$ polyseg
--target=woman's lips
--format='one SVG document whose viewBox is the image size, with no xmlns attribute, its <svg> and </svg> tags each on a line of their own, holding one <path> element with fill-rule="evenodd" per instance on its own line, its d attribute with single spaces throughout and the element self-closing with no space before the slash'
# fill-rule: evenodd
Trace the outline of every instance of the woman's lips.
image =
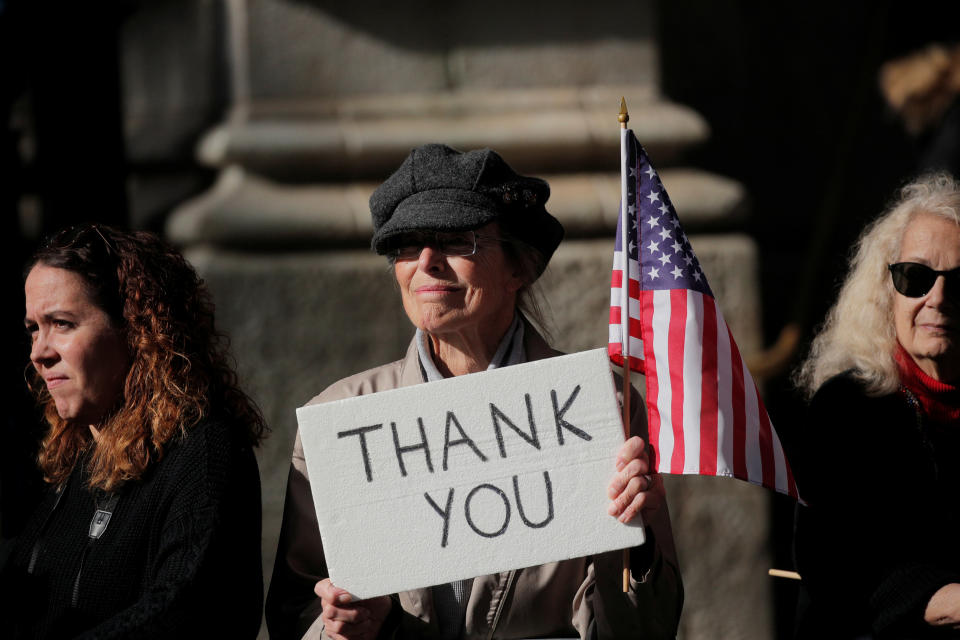
<svg viewBox="0 0 960 640">
<path fill-rule="evenodd" d="M 69 379 L 65 376 L 50 376 L 44 378 L 47 386 L 48 390 L 56 388 L 62 385 Z"/>
<path fill-rule="evenodd" d="M 415 289 L 416 294 L 429 296 L 432 295 L 445 295 L 459 292 L 461 288 L 451 285 L 424 285 Z"/>
<path fill-rule="evenodd" d="M 956 330 L 953 325 L 932 323 L 921 323 L 919 326 L 925 331 L 930 334 L 937 335 L 953 334 Z"/>
</svg>

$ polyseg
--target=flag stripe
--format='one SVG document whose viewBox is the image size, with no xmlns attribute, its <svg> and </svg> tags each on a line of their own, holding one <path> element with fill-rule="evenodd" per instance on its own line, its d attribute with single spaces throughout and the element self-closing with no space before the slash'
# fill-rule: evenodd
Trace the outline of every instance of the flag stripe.
<svg viewBox="0 0 960 640">
<path fill-rule="evenodd" d="M 640 281 L 639 263 L 632 257 L 628 258 L 629 272 L 629 277 L 633 280 Z M 623 253 L 618 248 L 614 254 L 614 262 L 613 269 L 622 272 L 623 268 Z M 618 226 L 618 232 L 619 230 L 619 224 Z"/>
<path fill-rule="evenodd" d="M 800 497 L 798 491 L 789 463 L 784 455 L 784 461 L 786 469 L 787 481 L 787 494 Z M 779 438 L 778 440 L 778 447 L 779 445 Z"/>
<path fill-rule="evenodd" d="M 776 431 L 771 426 L 770 432 L 772 440 L 771 444 L 775 465 L 775 472 L 774 483 L 776 487 L 788 487 L 786 460 L 783 450 Z"/>
<path fill-rule="evenodd" d="M 684 331 L 683 362 L 683 436 L 684 454 L 683 473 L 699 473 L 700 447 L 702 368 L 703 354 L 702 350 L 703 296 L 698 292 L 686 290 L 686 325 Z"/>
<path fill-rule="evenodd" d="M 655 361 L 654 371 L 656 380 L 665 382 L 662 385 L 658 384 L 657 403 L 662 427 L 659 432 L 659 440 L 661 460 L 661 467 L 667 472 L 672 472 L 673 453 L 675 440 L 675 430 L 671 428 L 674 423 L 673 414 L 673 397 L 674 389 L 671 383 L 671 364 L 667 340 L 654 338 L 648 341 L 652 344 Z M 659 290 L 651 293 L 653 312 L 650 329 L 654 337 L 658 334 L 669 335 L 670 315 L 671 310 L 670 297 L 671 292 Z"/>
<path fill-rule="evenodd" d="M 617 251 L 614 255 L 614 267 L 611 277 L 611 301 L 609 322 L 608 353 L 611 361 L 620 366 L 624 366 L 622 330 L 623 323 L 621 299 L 623 295 L 622 285 L 623 273 L 623 252 Z M 628 313 L 629 351 L 631 359 L 631 369 L 642 373 L 644 357 L 640 316 L 640 305 L 639 296 L 640 288 L 638 267 L 636 261 L 631 259 L 629 262 L 631 278 L 628 284 L 629 294 Z"/>
<path fill-rule="evenodd" d="M 717 320 L 714 305 L 701 303 L 703 318 L 702 373 L 700 394 L 701 400 L 700 421 L 700 473 L 716 476 L 718 465 L 718 426 L 719 414 L 717 368 L 719 358 L 717 338 Z"/>
<path fill-rule="evenodd" d="M 757 414 L 759 423 L 759 441 L 760 457 L 762 464 L 762 484 L 765 486 L 777 486 L 776 477 L 776 465 L 771 428 L 769 417 L 763 405 L 762 400 L 757 393 L 758 410 Z"/>
<path fill-rule="evenodd" d="M 686 291 L 681 289 L 674 289 L 669 291 L 670 301 L 670 317 L 668 343 L 669 375 L 672 402 L 671 407 L 671 416 L 672 424 L 681 426 L 673 430 L 674 442 L 671 463 L 671 473 L 683 473 L 685 448 L 684 441 L 684 400 L 685 394 L 684 381 L 685 377 L 684 366 L 684 344 L 687 316 Z"/>
<path fill-rule="evenodd" d="M 611 344 L 608 349 L 611 359 L 615 361 L 618 365 L 623 366 L 621 348 L 619 344 L 620 340 L 620 330 L 610 326 L 611 338 L 611 342 L 618 342 L 615 346 Z M 641 367 L 644 356 L 644 348 L 643 341 L 630 336 L 630 356 L 633 363 L 639 362 Z M 636 367 L 631 368 L 636 370 Z"/>
<path fill-rule="evenodd" d="M 645 375 L 647 394 L 648 424 L 648 434 L 654 458 L 650 462 L 658 471 L 667 471 L 663 467 L 663 457 L 661 453 L 661 439 L 660 434 L 661 418 L 659 410 L 659 387 L 657 375 Z M 642 325 L 652 327 L 654 306 L 652 299 L 654 292 L 645 291 L 641 293 L 642 311 Z M 645 340 L 644 345 L 644 366 L 646 370 L 656 371 L 657 362 L 652 340 Z"/>
<path fill-rule="evenodd" d="M 728 327 L 726 339 L 729 343 L 731 359 L 730 375 L 731 381 L 732 423 L 731 429 L 733 440 L 733 475 L 738 478 L 749 479 L 746 457 L 746 425 L 743 371 L 743 366 L 740 355 Z"/>
<path fill-rule="evenodd" d="M 762 483 L 764 461 L 762 455 L 763 451 L 760 441 L 760 426 L 757 418 L 758 406 L 758 400 L 755 386 L 744 385 L 744 395 L 745 447 L 744 454 L 748 472 L 748 480 L 758 484 Z M 741 364 L 743 379 L 745 380 L 750 376 L 745 364 Z"/>
<path fill-rule="evenodd" d="M 717 311 L 716 316 L 717 346 L 718 394 L 718 439 L 720 451 L 718 461 L 718 474 L 729 476 L 734 476 L 732 465 L 734 458 L 734 437 L 733 366 L 730 342 L 727 338 L 729 331 L 721 314 Z"/>
</svg>

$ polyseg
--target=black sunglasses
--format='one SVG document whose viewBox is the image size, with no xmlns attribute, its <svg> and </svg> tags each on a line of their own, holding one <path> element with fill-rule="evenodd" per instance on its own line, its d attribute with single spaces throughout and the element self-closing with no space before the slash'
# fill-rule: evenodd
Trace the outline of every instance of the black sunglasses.
<svg viewBox="0 0 960 640">
<path fill-rule="evenodd" d="M 960 293 L 960 267 L 949 270 L 939 271 L 923 264 L 911 262 L 902 262 L 887 265 L 891 274 L 894 287 L 899 293 L 907 297 L 916 298 L 926 295 L 932 288 L 940 275 L 945 276 L 945 290 L 955 297 Z"/>
</svg>

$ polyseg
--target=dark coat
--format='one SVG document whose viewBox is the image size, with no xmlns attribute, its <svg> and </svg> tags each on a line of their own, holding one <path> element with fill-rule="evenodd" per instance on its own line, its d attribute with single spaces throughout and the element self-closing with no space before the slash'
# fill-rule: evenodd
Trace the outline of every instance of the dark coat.
<svg viewBox="0 0 960 640">
<path fill-rule="evenodd" d="M 183 440 L 169 446 L 163 458 L 139 480 L 122 486 L 108 526 L 99 539 L 91 540 L 87 534 L 96 508 L 108 504 L 107 496 L 88 487 L 84 459 L 77 463 L 60 496 L 52 490 L 17 542 L 0 578 L 0 638 L 131 638 L 256 637 L 260 625 L 262 598 L 260 543 L 261 524 L 259 474 L 252 450 L 238 442 L 237 435 L 223 422 L 210 422 L 191 428 Z"/>
<path fill-rule="evenodd" d="M 931 595 L 944 585 L 960 580 L 960 424 L 935 424 L 921 417 L 901 392 L 879 397 L 868 397 L 859 382 L 847 373 L 827 381 L 814 396 L 793 465 L 809 507 L 798 506 L 795 543 L 796 563 L 811 601 L 799 624 L 799 636 L 812 638 L 873 636 L 902 638 L 923 637 L 931 631 L 922 618 Z"/>
</svg>

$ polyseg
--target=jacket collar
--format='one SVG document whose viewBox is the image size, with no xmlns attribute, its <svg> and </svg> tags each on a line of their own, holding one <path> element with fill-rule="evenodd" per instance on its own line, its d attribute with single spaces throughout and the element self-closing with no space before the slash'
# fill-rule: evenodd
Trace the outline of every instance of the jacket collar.
<svg viewBox="0 0 960 640">
<path fill-rule="evenodd" d="M 415 336 L 411 341 L 404 357 L 401 362 L 399 386 L 404 387 L 424 383 L 426 380 L 420 365 L 416 340 Z M 542 337 L 524 317 L 524 345 L 527 361 L 537 360 L 562 355 L 557 351 L 553 350 Z"/>
</svg>

